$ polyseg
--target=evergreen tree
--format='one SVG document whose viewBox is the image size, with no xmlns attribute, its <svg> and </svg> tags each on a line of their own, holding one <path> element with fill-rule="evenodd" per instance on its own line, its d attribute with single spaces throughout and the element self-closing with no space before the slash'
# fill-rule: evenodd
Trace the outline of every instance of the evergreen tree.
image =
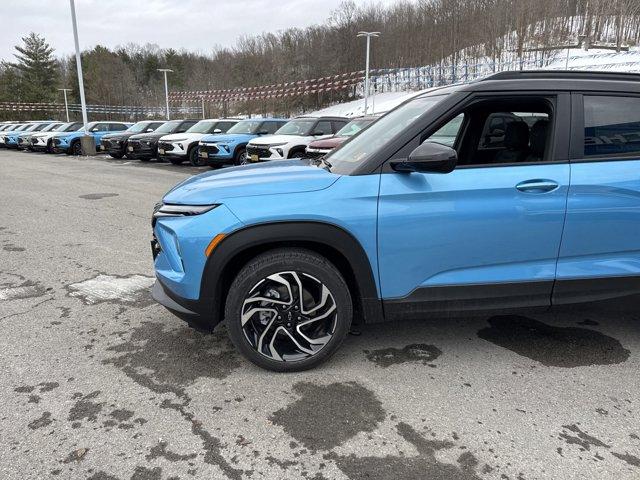
<svg viewBox="0 0 640 480">
<path fill-rule="evenodd" d="M 36 102 L 49 101 L 55 98 L 56 91 L 58 67 L 57 62 L 53 55 L 53 49 L 44 38 L 33 32 L 22 38 L 23 44 L 15 47 L 18 53 L 14 55 L 17 61 L 14 65 L 20 76 L 18 91 L 20 101 L 27 101 Z"/>
</svg>

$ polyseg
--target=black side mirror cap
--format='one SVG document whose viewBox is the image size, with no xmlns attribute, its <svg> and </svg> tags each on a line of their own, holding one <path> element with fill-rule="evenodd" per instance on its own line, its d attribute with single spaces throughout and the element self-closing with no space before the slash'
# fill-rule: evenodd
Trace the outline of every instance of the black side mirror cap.
<svg viewBox="0 0 640 480">
<path fill-rule="evenodd" d="M 390 162 L 391 168 L 398 172 L 412 172 L 435 173 L 446 174 L 451 172 L 457 167 L 457 153 L 453 148 L 440 144 L 426 141 L 411 152 L 408 159 L 394 161 Z"/>
</svg>

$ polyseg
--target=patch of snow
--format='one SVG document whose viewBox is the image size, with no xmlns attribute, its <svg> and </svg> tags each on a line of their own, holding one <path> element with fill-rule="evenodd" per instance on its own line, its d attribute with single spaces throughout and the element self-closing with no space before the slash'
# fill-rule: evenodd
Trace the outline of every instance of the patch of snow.
<svg viewBox="0 0 640 480">
<path fill-rule="evenodd" d="M 81 282 L 69 285 L 71 292 L 69 295 L 82 298 L 86 303 L 93 304 L 108 301 L 134 302 L 138 299 L 140 292 L 147 289 L 152 286 L 155 280 L 154 278 L 141 275 L 133 275 L 126 277 L 120 277 L 101 274 L 94 278 Z"/>
</svg>

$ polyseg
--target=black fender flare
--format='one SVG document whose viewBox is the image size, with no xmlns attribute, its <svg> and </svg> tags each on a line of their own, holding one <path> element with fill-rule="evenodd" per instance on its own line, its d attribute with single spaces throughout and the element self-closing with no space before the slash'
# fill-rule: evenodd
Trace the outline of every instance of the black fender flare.
<svg viewBox="0 0 640 480">
<path fill-rule="evenodd" d="M 237 261 L 252 251 L 259 252 L 288 245 L 316 247 L 324 247 L 336 252 L 346 261 L 352 273 L 360 297 L 362 314 L 368 324 L 384 321 L 382 302 L 379 297 L 373 271 L 369 260 L 360 242 L 352 235 L 342 228 L 329 223 L 309 221 L 290 222 L 285 221 L 252 225 L 237 230 L 225 237 L 210 255 L 204 268 L 201 283 L 199 306 L 211 316 L 213 312 L 212 327 L 223 319 L 224 302 L 222 301 L 226 296 L 224 280 L 229 268 L 238 268 Z"/>
<path fill-rule="evenodd" d="M 297 145 L 289 149 L 288 155 L 287 158 L 296 158 L 291 156 L 291 152 L 298 150 L 302 150 L 302 154 L 306 152 L 306 145 Z"/>
</svg>

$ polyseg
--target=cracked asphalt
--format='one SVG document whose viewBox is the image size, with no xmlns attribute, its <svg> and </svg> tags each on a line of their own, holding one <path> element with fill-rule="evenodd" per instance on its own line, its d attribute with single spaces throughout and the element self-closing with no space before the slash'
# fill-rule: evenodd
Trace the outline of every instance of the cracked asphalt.
<svg viewBox="0 0 640 480">
<path fill-rule="evenodd" d="M 611 305 L 532 315 L 439 319 L 361 327 L 361 335 L 352 335 L 331 361 L 315 371 L 281 375 L 258 369 L 235 353 L 222 327 L 210 336 L 194 331 L 149 298 L 153 272 L 149 245 L 151 208 L 172 185 L 201 170 L 164 164 L 118 161 L 102 157 L 79 158 L 0 151 L 0 479 L 52 478 L 105 480 L 224 479 L 590 479 L 640 479 L 640 310 Z"/>
</svg>

